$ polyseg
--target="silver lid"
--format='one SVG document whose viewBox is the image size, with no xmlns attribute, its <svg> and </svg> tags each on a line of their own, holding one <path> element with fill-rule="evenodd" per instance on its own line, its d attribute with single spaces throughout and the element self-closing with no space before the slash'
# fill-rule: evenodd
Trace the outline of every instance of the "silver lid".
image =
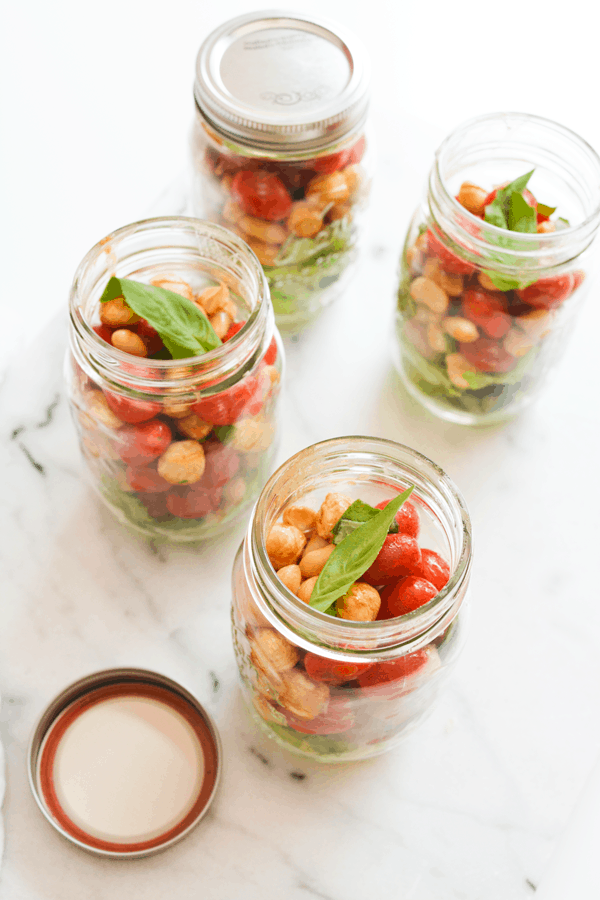
<svg viewBox="0 0 600 900">
<path fill-rule="evenodd" d="M 244 143 L 268 149 L 320 149 L 339 140 L 362 124 L 367 112 L 369 75 L 366 54 L 357 39 L 336 25 L 298 13 L 275 10 L 250 13 L 229 21 L 209 35 L 200 48 L 196 62 L 195 99 L 202 113 L 216 129 Z"/>
<path fill-rule="evenodd" d="M 189 834 L 205 814 L 213 800 L 220 780 L 222 751 L 219 735 L 213 720 L 196 698 L 178 683 L 159 673 L 137 668 L 115 668 L 94 673 L 82 678 L 65 689 L 48 705 L 38 722 L 30 742 L 28 758 L 29 779 L 31 790 L 40 809 L 52 826 L 66 838 L 84 850 L 101 856 L 115 858 L 137 858 L 152 855 L 169 847 Z M 128 695 L 152 699 L 171 707 L 188 722 L 201 745 L 203 775 L 195 803 L 186 816 L 168 831 L 147 839 L 131 843 L 101 839 L 79 826 L 63 808 L 54 784 L 53 763 L 61 739 L 69 725 L 96 703 L 103 703 L 108 697 Z"/>
</svg>

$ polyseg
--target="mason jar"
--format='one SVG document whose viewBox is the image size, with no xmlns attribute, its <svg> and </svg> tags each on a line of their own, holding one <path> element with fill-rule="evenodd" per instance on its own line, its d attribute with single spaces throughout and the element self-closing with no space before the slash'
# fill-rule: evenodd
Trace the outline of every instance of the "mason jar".
<svg viewBox="0 0 600 900">
<path fill-rule="evenodd" d="M 198 541 L 221 532 L 253 502 L 267 478 L 274 455 L 277 429 L 277 402 L 283 363 L 283 354 L 264 275 L 255 255 L 237 236 L 217 225 L 189 218 L 167 217 L 140 221 L 117 230 L 93 247 L 78 267 L 70 293 L 70 322 L 66 374 L 69 398 L 82 451 L 94 489 L 121 522 L 149 537 L 182 542 Z M 100 299 L 111 275 L 156 285 L 181 295 L 198 306 L 224 297 L 226 334 L 217 349 L 189 358 L 164 358 L 164 352 L 152 353 L 152 330 L 144 320 L 130 326 L 136 341 L 145 340 L 147 355 L 137 356 L 113 346 L 114 332 L 100 321 Z"/>
<path fill-rule="evenodd" d="M 435 463 L 408 447 L 378 438 L 351 436 L 320 442 L 296 454 L 279 468 L 262 491 L 234 563 L 232 617 L 233 641 L 243 692 L 249 710 L 263 730 L 279 744 L 310 757 L 331 762 L 357 760 L 386 752 L 417 726 L 430 711 L 463 643 L 466 597 L 471 571 L 471 530 L 469 516 L 462 497 L 450 479 Z M 410 501 L 418 518 L 420 547 L 436 552 L 448 562 L 448 582 L 427 602 L 400 615 L 368 621 L 351 620 L 320 611 L 302 600 L 304 592 L 282 583 L 283 571 L 278 575 L 269 555 L 269 535 L 283 513 L 283 522 L 290 521 L 285 511 L 297 507 L 316 510 L 338 492 L 373 505 L 386 501 L 410 485 L 415 485 Z M 305 536 L 310 541 L 315 532 L 308 531 Z"/>
<path fill-rule="evenodd" d="M 348 286 L 357 255 L 371 179 L 371 141 L 365 131 L 368 102 L 368 77 L 366 56 L 357 39 L 338 26 L 303 15 L 280 11 L 250 13 L 229 21 L 209 35 L 198 52 L 194 90 L 196 110 L 191 139 L 192 181 L 192 207 L 195 215 L 228 226 L 251 246 L 265 269 L 278 326 L 296 332 Z"/>
<path fill-rule="evenodd" d="M 407 391 L 431 412 L 447 420 L 471 425 L 493 423 L 516 414 L 535 397 L 564 351 L 577 312 L 591 282 L 598 254 L 594 242 L 600 220 L 600 158 L 581 137 L 553 121 L 518 113 L 490 114 L 467 122 L 450 135 L 437 151 L 424 200 L 410 224 L 401 259 L 396 322 L 395 363 Z M 507 185 L 531 172 L 520 198 L 499 194 Z M 508 219 L 493 220 L 496 197 Z"/>
</svg>

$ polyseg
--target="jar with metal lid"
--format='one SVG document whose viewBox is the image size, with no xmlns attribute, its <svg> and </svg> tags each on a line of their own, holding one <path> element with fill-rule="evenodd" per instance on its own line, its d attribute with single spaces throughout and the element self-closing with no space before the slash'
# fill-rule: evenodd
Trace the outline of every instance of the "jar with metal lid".
<svg viewBox="0 0 600 900">
<path fill-rule="evenodd" d="M 600 223 L 600 157 L 582 138 L 553 121 L 519 113 L 502 113 L 479 117 L 461 126 L 445 140 L 436 154 L 425 197 L 410 226 L 402 255 L 397 310 L 396 366 L 408 391 L 434 414 L 454 422 L 474 425 L 497 422 L 516 414 L 537 395 L 565 348 L 576 314 L 589 287 L 599 254 L 593 243 Z"/>
<path fill-rule="evenodd" d="M 441 469 L 419 453 L 391 441 L 367 437 L 342 437 L 314 445 L 293 456 L 273 475 L 261 493 L 233 567 L 233 640 L 245 700 L 260 726 L 277 742 L 304 755 L 331 762 L 363 759 L 387 751 L 414 728 L 430 710 L 463 644 L 465 604 L 471 569 L 471 523 L 461 495 Z M 399 533 L 388 535 L 379 554 L 404 550 L 412 554 L 410 573 L 397 558 L 385 572 L 371 566 L 335 604 L 336 614 L 312 606 L 319 570 L 324 574 L 322 555 L 333 560 L 335 551 L 323 536 L 352 501 L 359 500 L 379 511 L 410 484 L 416 487 L 396 517 Z M 359 591 L 377 606 L 366 615 L 349 612 L 349 599 Z M 340 549 L 351 535 L 335 545 Z"/>
<path fill-rule="evenodd" d="M 215 224 L 187 218 L 165 217 L 135 223 L 113 232 L 89 251 L 75 274 L 70 297 L 70 348 L 67 355 L 66 375 L 70 404 L 93 487 L 120 521 L 148 537 L 179 542 L 196 542 L 222 532 L 254 501 L 268 475 L 276 448 L 278 394 L 284 358 L 264 275 L 255 256 L 237 236 Z M 211 351 L 169 359 L 158 332 L 126 306 L 122 297 L 104 303 L 106 285 L 113 275 L 123 284 L 159 289 L 159 303 L 174 302 L 174 315 L 212 323 L 222 336 Z M 126 327 L 116 321 L 124 309 L 130 320 Z M 171 314 L 165 306 L 160 306 L 162 318 Z"/>
<path fill-rule="evenodd" d="M 297 331 L 345 289 L 357 254 L 362 221 L 370 187 L 371 143 L 365 133 L 368 99 L 367 59 L 356 38 L 330 23 L 300 14 L 277 11 L 246 14 L 224 24 L 205 39 L 197 57 L 195 87 L 196 114 L 192 134 L 192 207 L 194 214 L 228 226 L 250 245 L 264 267 L 279 327 Z"/>
</svg>

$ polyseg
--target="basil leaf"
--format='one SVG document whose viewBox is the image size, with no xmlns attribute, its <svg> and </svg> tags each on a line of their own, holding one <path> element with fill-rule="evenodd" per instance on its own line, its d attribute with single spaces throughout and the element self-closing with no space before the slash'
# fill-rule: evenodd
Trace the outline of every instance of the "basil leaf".
<svg viewBox="0 0 600 900">
<path fill-rule="evenodd" d="M 506 276 L 496 272 L 486 270 L 485 274 L 486 274 L 498 290 L 504 291 L 517 290 L 522 289 L 533 283 L 538 279 L 534 278 L 527 280 L 520 280 Z"/>
<path fill-rule="evenodd" d="M 347 592 L 354 582 L 362 576 L 375 560 L 384 543 L 389 527 L 398 511 L 414 489 L 414 485 L 391 501 L 369 521 L 363 523 L 344 539 L 334 550 L 329 557 L 315 584 L 309 603 L 311 607 L 323 612 Z"/>
<path fill-rule="evenodd" d="M 504 187 L 498 190 L 492 203 L 485 207 L 484 217 L 485 221 L 498 227 L 507 230 L 524 230 L 512 227 L 510 220 L 511 216 L 512 200 L 514 195 L 521 195 L 534 171 L 533 169 L 528 173 L 519 177 Z M 517 219 L 522 218 L 519 215 Z"/>
<path fill-rule="evenodd" d="M 537 211 L 540 215 L 549 217 L 556 211 L 556 207 L 550 207 L 540 203 L 537 203 Z"/>
<path fill-rule="evenodd" d="M 535 233 L 537 230 L 537 223 L 536 210 L 528 204 L 522 193 L 516 192 L 510 195 L 508 215 L 508 226 L 510 231 L 524 233 Z"/>
<path fill-rule="evenodd" d="M 338 544 L 361 524 L 371 519 L 378 514 L 380 510 L 365 503 L 360 499 L 353 502 L 334 526 L 332 530 L 333 534 L 333 544 Z M 398 525 L 394 518 L 388 533 L 397 533 L 398 529 Z"/>
<path fill-rule="evenodd" d="M 559 217 L 555 224 L 557 230 L 562 230 L 570 227 L 570 222 L 566 218 L 560 217 Z"/>
<path fill-rule="evenodd" d="M 500 191 L 493 202 L 485 207 L 485 221 L 490 224 L 492 224 L 499 228 L 508 229 L 508 225 L 504 209 L 503 199 L 499 197 Z"/>
<path fill-rule="evenodd" d="M 182 296 L 166 289 L 141 283 L 128 279 L 111 277 L 99 302 L 105 302 L 121 295 L 133 311 L 155 328 L 174 359 L 181 359 L 203 354 L 221 345 L 221 341 L 214 331 L 208 319 L 196 305 Z"/>
</svg>

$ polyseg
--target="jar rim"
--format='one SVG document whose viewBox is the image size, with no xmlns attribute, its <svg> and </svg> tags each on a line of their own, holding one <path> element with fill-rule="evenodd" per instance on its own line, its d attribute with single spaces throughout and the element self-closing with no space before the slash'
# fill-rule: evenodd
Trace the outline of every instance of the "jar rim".
<svg viewBox="0 0 600 900">
<path fill-rule="evenodd" d="M 345 28 L 325 18 L 291 10 L 257 10 L 231 19 L 214 30 L 205 38 L 197 54 L 194 93 L 197 108 L 213 127 L 225 136 L 260 149 L 289 151 L 320 150 L 343 139 L 365 121 L 368 105 L 369 63 L 362 42 Z M 257 95 L 266 102 L 259 105 L 248 96 L 237 96 L 233 84 L 228 84 L 222 68 L 229 49 L 242 41 L 276 28 L 289 31 L 290 37 L 321 38 L 330 49 L 336 51 L 336 66 L 346 67 L 346 72 L 339 71 L 340 84 L 334 89 L 331 85 L 321 85 L 320 90 L 308 91 L 309 97 L 305 97 L 296 89 L 297 98 L 291 95 L 289 88 L 278 94 L 268 79 L 261 85 L 250 79 L 255 90 L 268 89 Z M 269 53 L 268 41 L 262 39 L 260 51 Z M 298 79 L 302 73 L 294 71 L 294 83 L 298 88 Z M 273 98 L 271 110 L 266 105 L 267 94 Z M 254 54 L 250 54 L 250 71 L 253 72 Z M 233 77 L 230 62 L 227 77 Z M 273 46 L 283 38 L 273 40 Z"/>
<path fill-rule="evenodd" d="M 600 156 L 588 142 L 574 131 L 550 119 L 522 112 L 494 112 L 471 118 L 457 127 L 445 138 L 436 151 L 432 174 L 442 199 L 452 212 L 453 216 L 463 218 L 471 227 L 476 226 L 479 234 L 475 235 L 453 219 L 452 228 L 479 251 L 493 244 L 493 238 L 509 234 L 517 246 L 509 252 L 517 259 L 563 249 L 567 243 L 571 246 L 574 242 L 581 241 L 585 247 L 591 242 L 600 223 Z M 443 171 L 445 157 L 457 141 L 482 124 L 503 121 L 513 123 L 531 123 L 559 135 L 570 142 L 585 154 L 597 173 L 596 202 L 591 212 L 579 223 L 550 233 L 534 233 L 512 232 L 487 222 L 476 216 L 460 204 L 450 189 Z"/>
<path fill-rule="evenodd" d="M 79 342 L 84 355 L 92 354 L 97 367 L 114 378 L 121 367 L 127 367 L 123 375 L 129 387 L 143 389 L 156 384 L 156 379 L 149 376 L 160 371 L 163 385 L 169 378 L 169 373 L 177 373 L 177 386 L 183 390 L 198 385 L 199 375 L 209 372 L 211 379 L 221 379 L 228 376 L 238 357 L 253 357 L 261 345 L 267 319 L 273 317 L 268 286 L 261 264 L 252 249 L 237 235 L 220 225 L 196 218 L 183 216 L 163 216 L 144 219 L 122 226 L 97 242 L 82 259 L 75 273 L 69 294 L 69 312 L 75 340 Z M 241 329 L 228 341 L 205 353 L 184 358 L 160 360 L 134 356 L 118 349 L 105 341 L 94 331 L 82 308 L 85 299 L 80 296 L 85 277 L 95 262 L 105 253 L 109 260 L 112 246 L 143 235 L 166 230 L 220 241 L 243 259 L 255 283 L 256 293 L 255 302 L 248 318 Z M 196 367 L 186 378 L 180 374 L 181 367 Z M 164 250 L 175 249 L 174 245 L 165 245 Z"/>
<path fill-rule="evenodd" d="M 370 643 L 372 649 L 378 647 L 388 649 L 413 642 L 423 643 L 423 636 L 457 606 L 461 604 L 468 582 L 472 561 L 471 521 L 464 498 L 449 476 L 434 462 L 414 449 L 388 439 L 359 435 L 348 435 L 315 443 L 293 455 L 276 470 L 264 487 L 252 512 L 246 540 L 252 551 L 253 574 L 265 593 L 284 616 L 283 620 L 288 627 L 291 622 L 301 630 L 315 628 L 336 643 L 340 641 Z M 443 500 L 450 506 L 461 526 L 461 540 L 460 551 L 449 581 L 430 601 L 413 611 L 393 619 L 362 622 L 341 619 L 316 610 L 300 600 L 279 580 L 268 558 L 264 541 L 260 540 L 261 529 L 265 522 L 266 505 L 268 498 L 284 475 L 298 465 L 308 451 L 334 455 L 348 454 L 349 448 L 358 443 L 365 449 L 352 448 L 356 456 L 378 456 L 400 464 L 400 458 L 404 457 L 425 468 L 430 484 L 435 476 Z"/>
</svg>

